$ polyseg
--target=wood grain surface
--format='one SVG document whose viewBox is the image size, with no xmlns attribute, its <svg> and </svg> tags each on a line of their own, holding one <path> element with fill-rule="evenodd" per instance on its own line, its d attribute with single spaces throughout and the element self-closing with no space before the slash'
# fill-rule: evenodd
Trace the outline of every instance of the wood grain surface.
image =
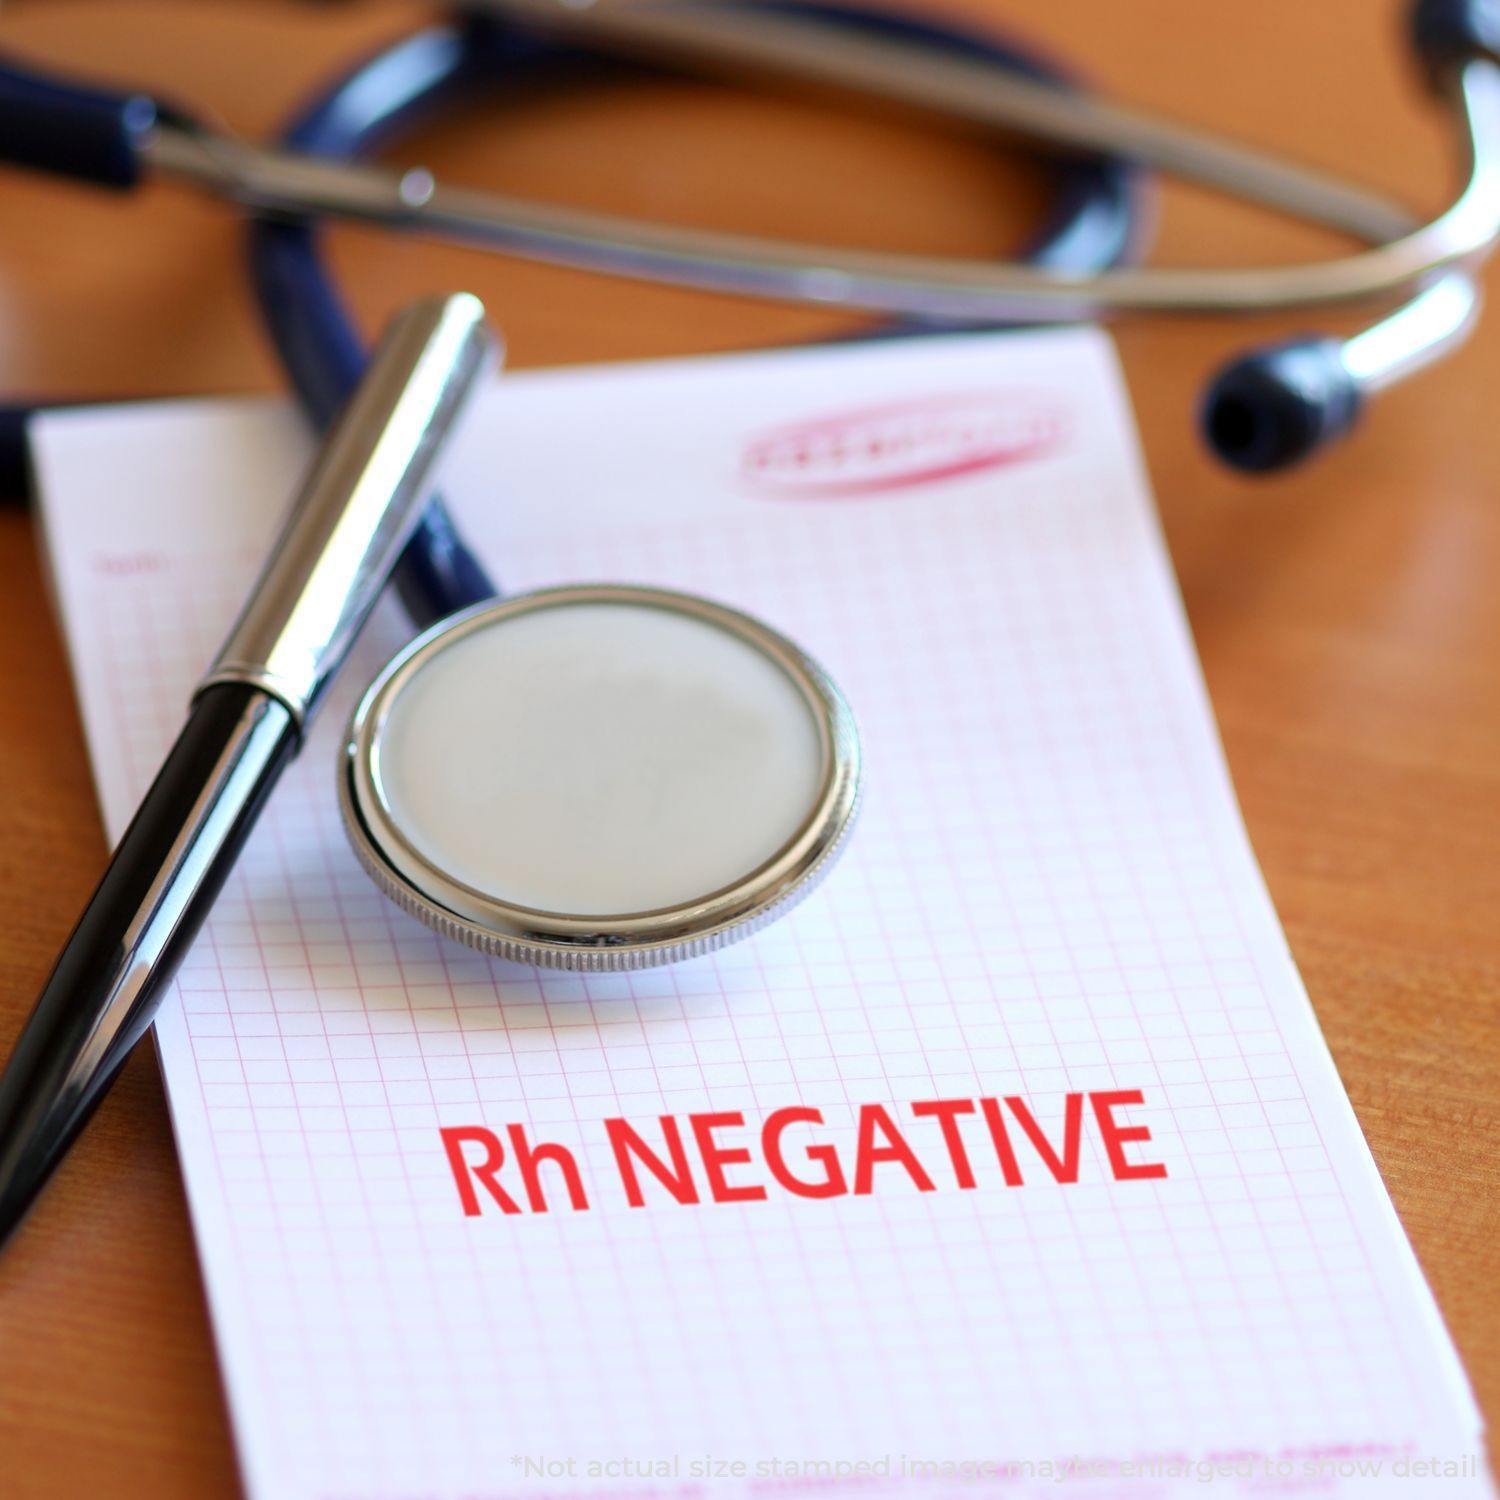
<svg viewBox="0 0 1500 1500">
<path fill-rule="evenodd" d="M 1491 1421 L 1500 1416 L 1500 1224 L 1496 1131 L 1500 1103 L 1500 628 L 1500 322 L 1492 318 L 1458 357 L 1380 400 L 1356 441 L 1292 479 L 1251 484 L 1214 469 L 1192 434 L 1191 413 L 1206 369 L 1267 330 L 1223 322 L 1125 324 L 1118 336 L 1168 536 L 1254 846 L 1359 1117 Z M 0 1492 L 9 1497 L 214 1497 L 238 1494 L 231 1444 L 156 1061 L 140 1052 L 0 1266 Z M 934 252 L 999 253 L 1017 244 L 1043 197 L 1039 176 L 1005 149 L 882 113 L 658 77 L 572 92 L 527 91 L 428 134 L 405 153 L 454 178 L 684 221 Z M 1448 141 L 1404 54 L 1398 6 L 1370 0 L 1199 5 L 1181 0 L 967 0 L 949 13 L 1017 29 L 1116 93 L 1384 186 L 1419 207 L 1438 206 L 1452 179 Z M 113 198 L 4 171 L 0 241 L 0 390 L 45 398 L 262 390 L 279 384 L 242 278 L 242 233 L 230 211 L 166 186 Z M 7 1049 L 105 857 L 75 706 L 28 516 L 14 505 L 0 512 L 0 1051 Z M 0 10 L 0 49 L 157 89 L 253 135 L 270 131 L 330 68 L 422 18 L 411 6 L 17 0 Z M 414 293 L 466 286 L 486 299 L 519 367 L 752 347 L 848 328 L 841 315 L 633 286 L 342 228 L 329 241 L 366 328 Z M 1170 186 L 1158 196 L 1156 256 L 1168 262 L 1286 259 L 1331 248 L 1325 236 Z"/>
</svg>

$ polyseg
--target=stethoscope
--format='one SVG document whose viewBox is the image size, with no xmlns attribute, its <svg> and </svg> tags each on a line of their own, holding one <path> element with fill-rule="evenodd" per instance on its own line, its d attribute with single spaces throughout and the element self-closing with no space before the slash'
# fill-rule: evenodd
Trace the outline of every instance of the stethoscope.
<svg viewBox="0 0 1500 1500">
<path fill-rule="evenodd" d="M 277 149 L 246 144 L 142 95 L 103 92 L 12 68 L 0 69 L 0 152 L 16 162 L 123 189 L 151 173 L 183 179 L 252 210 L 251 261 L 256 297 L 295 391 L 320 428 L 332 422 L 359 380 L 366 354 L 318 250 L 314 220 L 329 214 L 483 243 L 512 254 L 643 279 L 884 312 L 905 333 L 1087 319 L 1118 312 L 1256 312 L 1405 298 L 1352 338 L 1307 337 L 1255 350 L 1232 361 L 1211 380 L 1200 414 L 1204 437 L 1224 461 L 1248 472 L 1286 468 L 1347 432 L 1369 396 L 1438 358 L 1467 335 L 1479 307 L 1473 272 L 1500 232 L 1500 6 L 1479 0 L 1419 0 L 1412 35 L 1435 92 L 1461 120 L 1469 177 L 1452 206 L 1425 225 L 1369 190 L 1083 95 L 1051 66 L 996 40 L 875 11 L 779 0 L 643 3 L 493 0 L 391 46 L 335 83 L 294 122 Z M 825 671 L 768 625 L 709 601 L 653 589 L 590 585 L 504 600 L 435 500 L 400 558 L 396 586 L 421 635 L 376 678 L 352 715 L 339 766 L 340 807 L 360 862 L 391 898 L 442 932 L 504 957 L 583 969 L 632 968 L 702 953 L 760 927 L 807 895 L 844 845 L 860 800 L 860 751 L 852 713 Z M 881 97 L 1052 143 L 1053 213 L 1023 264 L 993 264 L 817 247 L 653 224 L 439 185 L 422 169 L 395 173 L 359 163 L 435 110 L 524 76 L 565 76 L 603 55 L 676 62 L 720 72 L 766 72 Z M 1331 261 L 1265 268 L 1166 269 L 1126 265 L 1139 237 L 1143 166 L 1157 168 L 1352 236 L 1372 247 Z M 579 704 L 609 719 L 608 756 L 586 756 Z M 505 704 L 528 703 L 523 733 L 492 718 Z M 451 754 L 499 734 L 506 756 Z M 14 438 L 26 413 L 12 407 L 1 426 Z"/>
</svg>

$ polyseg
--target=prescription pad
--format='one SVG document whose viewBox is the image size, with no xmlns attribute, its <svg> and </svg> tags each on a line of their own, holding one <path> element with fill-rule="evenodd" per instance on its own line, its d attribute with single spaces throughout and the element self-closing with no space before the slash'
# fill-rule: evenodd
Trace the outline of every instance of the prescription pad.
<svg viewBox="0 0 1500 1500">
<path fill-rule="evenodd" d="M 1474 1400 L 1345 1097 L 1258 873 L 1233 799 L 1108 339 L 1078 330 L 934 339 L 503 376 L 485 395 L 446 479 L 445 496 L 505 590 L 617 581 L 696 591 L 767 620 L 829 667 L 857 715 L 865 757 L 864 807 L 842 863 L 800 909 L 743 944 L 672 968 L 597 977 L 523 969 L 448 943 L 383 900 L 346 846 L 335 799 L 335 760 L 353 701 L 410 632 L 392 600 L 373 621 L 186 961 L 155 1025 L 247 1488 L 254 1500 L 823 1493 L 1054 1495 L 1491 1494 Z M 312 444 L 281 402 L 187 401 L 45 416 L 34 439 L 49 555 L 106 825 L 118 837 L 248 586 Z"/>
</svg>

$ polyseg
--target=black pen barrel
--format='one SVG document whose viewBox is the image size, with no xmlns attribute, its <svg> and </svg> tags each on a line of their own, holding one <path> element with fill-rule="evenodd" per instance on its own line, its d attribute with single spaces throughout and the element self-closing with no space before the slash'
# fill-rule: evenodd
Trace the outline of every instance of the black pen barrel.
<svg viewBox="0 0 1500 1500">
<path fill-rule="evenodd" d="M 442 446 L 496 350 L 478 301 L 465 293 L 420 301 L 393 319 L 356 390 L 303 481 L 257 581 L 195 697 L 189 717 L 57 962 L 0 1082 L 0 1244 L 17 1224 L 141 1035 L 315 709 L 366 620 L 422 509 Z"/>
<path fill-rule="evenodd" d="M 191 941 L 197 934 L 279 774 L 297 751 L 301 731 L 284 704 L 254 686 L 222 682 L 202 689 L 179 736 L 111 859 L 107 869 L 63 950 L 0 1080 L 0 1244 L 13 1231 L 146 1028 Z"/>
</svg>

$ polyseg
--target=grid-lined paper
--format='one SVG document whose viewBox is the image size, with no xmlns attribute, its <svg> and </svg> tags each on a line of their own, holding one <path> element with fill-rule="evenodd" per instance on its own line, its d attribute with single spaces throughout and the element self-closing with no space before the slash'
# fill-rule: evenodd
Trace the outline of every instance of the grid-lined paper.
<svg viewBox="0 0 1500 1500">
<path fill-rule="evenodd" d="M 859 717 L 867 765 L 866 807 L 843 863 L 803 908 L 745 944 L 679 967 L 623 976 L 564 976 L 491 961 L 437 937 L 383 901 L 345 848 L 333 797 L 335 752 L 353 696 L 405 637 L 387 604 L 257 830 L 156 1026 L 249 1490 L 259 1500 L 498 1496 L 587 1490 L 658 1495 L 836 1489 L 1034 1496 L 1307 1493 L 1488 1495 L 1474 1403 L 1337 1080 L 1245 843 L 1155 521 L 1108 341 L 1080 332 L 969 338 L 508 377 L 487 395 L 449 480 L 450 503 L 508 591 L 573 581 L 643 582 L 701 592 L 764 617 L 828 666 Z M 281 406 L 214 401 L 48 416 L 35 438 L 49 544 L 106 823 L 118 836 L 247 586 L 310 447 Z M 663 1150 L 658 1117 L 740 1111 L 721 1142 L 752 1149 L 733 1182 L 770 1183 L 755 1132 L 772 1111 L 799 1104 L 823 1114 L 783 1138 L 805 1176 L 808 1145 L 832 1145 L 852 1173 L 858 1110 L 884 1104 L 934 1185 L 924 1192 L 900 1163 L 875 1166 L 869 1194 L 681 1204 L 645 1177 L 645 1206 L 629 1206 L 603 1122 L 618 1116 Z M 1023 1184 L 1007 1185 L 977 1110 L 957 1121 L 975 1179 L 968 1189 L 922 1101 L 1016 1097 L 1055 1141 L 1069 1093 L 1140 1091 L 1118 1120 L 1151 1131 L 1124 1151 L 1166 1177 L 1118 1180 L 1090 1123 L 1075 1182 L 1057 1183 L 1011 1117 Z M 465 1214 L 440 1128 L 514 1125 L 574 1152 L 591 1206 L 574 1212 L 557 1176 L 545 1178 L 549 1212 Z"/>
</svg>

